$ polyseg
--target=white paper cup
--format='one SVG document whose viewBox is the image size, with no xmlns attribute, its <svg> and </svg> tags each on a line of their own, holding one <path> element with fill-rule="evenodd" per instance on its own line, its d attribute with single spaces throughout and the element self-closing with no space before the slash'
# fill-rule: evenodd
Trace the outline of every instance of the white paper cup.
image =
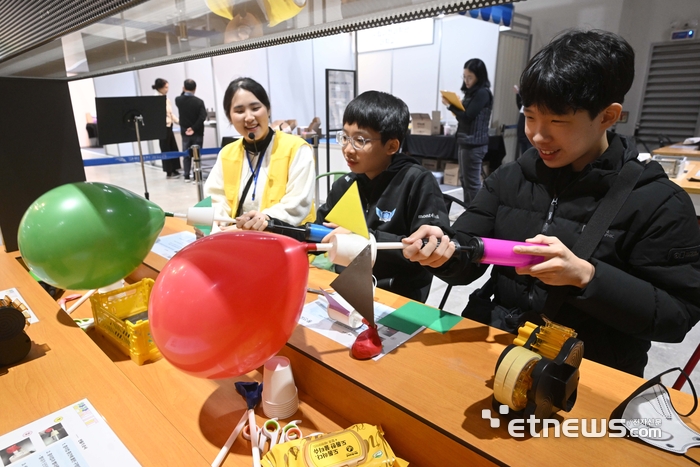
<svg viewBox="0 0 700 467">
<path fill-rule="evenodd" d="M 329 259 L 334 264 L 342 266 L 348 266 L 362 251 L 367 245 L 371 245 L 371 261 L 373 266 L 376 259 L 376 240 L 372 234 L 369 240 L 360 235 L 352 234 L 342 234 L 334 235 L 331 240 L 331 248 L 328 252 Z"/>
<path fill-rule="evenodd" d="M 269 418 L 287 419 L 296 413 L 299 407 L 299 403 L 298 394 L 295 389 L 295 394 L 293 398 L 286 402 L 281 404 L 277 404 L 266 402 L 263 395 L 262 405 L 264 414 Z"/>
<path fill-rule="evenodd" d="M 266 362 L 264 366 L 263 385 L 263 391 L 262 396 L 263 400 L 271 404 L 285 404 L 294 398 L 297 393 L 297 389 L 295 385 L 290 363 L 286 357 L 276 356 Z"/>
<path fill-rule="evenodd" d="M 186 221 L 188 225 L 199 225 L 210 226 L 213 224 L 215 215 L 214 208 L 212 207 L 195 207 L 197 206 L 188 208 L 187 217 Z"/>
</svg>

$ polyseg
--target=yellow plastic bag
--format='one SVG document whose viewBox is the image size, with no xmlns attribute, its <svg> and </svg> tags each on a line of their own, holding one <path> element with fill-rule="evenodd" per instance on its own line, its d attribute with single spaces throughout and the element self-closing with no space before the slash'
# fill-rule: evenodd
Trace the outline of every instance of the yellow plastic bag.
<svg viewBox="0 0 700 467">
<path fill-rule="evenodd" d="M 368 424 L 356 424 L 343 431 L 294 440 L 274 446 L 261 460 L 261 466 L 266 467 L 403 467 L 408 466 L 408 462 L 396 457 L 391 448 L 384 438 L 381 429 L 376 426 Z"/>
</svg>

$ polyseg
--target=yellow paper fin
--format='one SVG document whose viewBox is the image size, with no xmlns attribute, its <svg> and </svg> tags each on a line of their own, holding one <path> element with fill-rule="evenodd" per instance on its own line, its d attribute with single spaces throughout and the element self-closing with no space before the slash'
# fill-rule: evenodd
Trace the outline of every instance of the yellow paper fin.
<svg viewBox="0 0 700 467">
<path fill-rule="evenodd" d="M 369 239 L 369 234 L 356 181 L 355 181 L 326 216 L 326 221 L 334 223 L 341 227 L 348 229 L 353 233 L 357 234 Z"/>
</svg>

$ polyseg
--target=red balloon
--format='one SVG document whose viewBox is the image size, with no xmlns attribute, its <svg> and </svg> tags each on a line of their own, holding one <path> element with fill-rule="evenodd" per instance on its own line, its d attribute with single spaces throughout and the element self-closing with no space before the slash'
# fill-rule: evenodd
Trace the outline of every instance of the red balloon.
<svg viewBox="0 0 700 467">
<path fill-rule="evenodd" d="M 298 322 L 305 300 L 308 277 L 307 245 L 285 236 L 257 231 L 226 231 L 202 238 L 181 250 L 168 262 L 160 273 L 152 289 L 149 304 L 149 315 L 151 336 L 164 357 L 176 367 L 195 376 L 214 379 L 240 376 L 259 367 L 276 354 L 286 343 Z"/>
</svg>

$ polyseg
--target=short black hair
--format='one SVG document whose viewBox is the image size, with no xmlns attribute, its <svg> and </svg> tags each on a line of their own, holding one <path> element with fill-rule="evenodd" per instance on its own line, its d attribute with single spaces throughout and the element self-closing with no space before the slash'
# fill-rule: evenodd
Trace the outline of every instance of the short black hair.
<svg viewBox="0 0 700 467">
<path fill-rule="evenodd" d="M 477 79 L 476 87 L 471 88 L 475 90 L 481 87 L 490 88 L 490 82 L 488 78 L 488 72 L 485 63 L 480 59 L 476 58 L 472 58 L 465 63 L 463 68 L 468 70 L 472 72 Z M 461 92 L 466 92 L 470 89 L 466 87 L 466 84 L 463 79 L 461 87 Z"/>
<path fill-rule="evenodd" d="M 196 83 L 194 80 L 190 79 L 186 79 L 184 82 L 184 89 L 187 91 L 195 91 L 196 89 Z"/>
<path fill-rule="evenodd" d="M 627 41 L 618 35 L 606 31 L 596 30 L 585 31 L 577 30 L 569 30 L 554 39 L 530 60 L 520 79 L 520 93 L 524 107 L 534 106 L 559 115 L 586 109 L 592 119 L 612 103 L 623 103 L 624 97 L 630 88 L 634 79 L 634 51 Z"/>
<path fill-rule="evenodd" d="M 168 81 L 164 79 L 160 78 L 157 78 L 155 81 L 154 85 L 152 85 L 152 89 L 157 90 L 161 89 L 166 85 L 168 84 Z"/>
<path fill-rule="evenodd" d="M 343 124 L 355 124 L 360 128 L 368 128 L 380 133 L 382 144 L 392 139 L 397 139 L 401 145 L 408 130 L 410 115 L 408 107 L 402 100 L 388 93 L 377 91 L 366 91 L 351 101 L 345 109 L 343 117 Z"/>
<path fill-rule="evenodd" d="M 230 113 L 232 101 L 235 94 L 239 89 L 243 89 L 252 93 L 269 111 L 270 109 L 270 103 L 268 95 L 263 86 L 251 78 L 245 77 L 234 79 L 231 83 L 230 83 L 225 92 L 223 105 L 227 117 L 230 122 Z"/>
</svg>

